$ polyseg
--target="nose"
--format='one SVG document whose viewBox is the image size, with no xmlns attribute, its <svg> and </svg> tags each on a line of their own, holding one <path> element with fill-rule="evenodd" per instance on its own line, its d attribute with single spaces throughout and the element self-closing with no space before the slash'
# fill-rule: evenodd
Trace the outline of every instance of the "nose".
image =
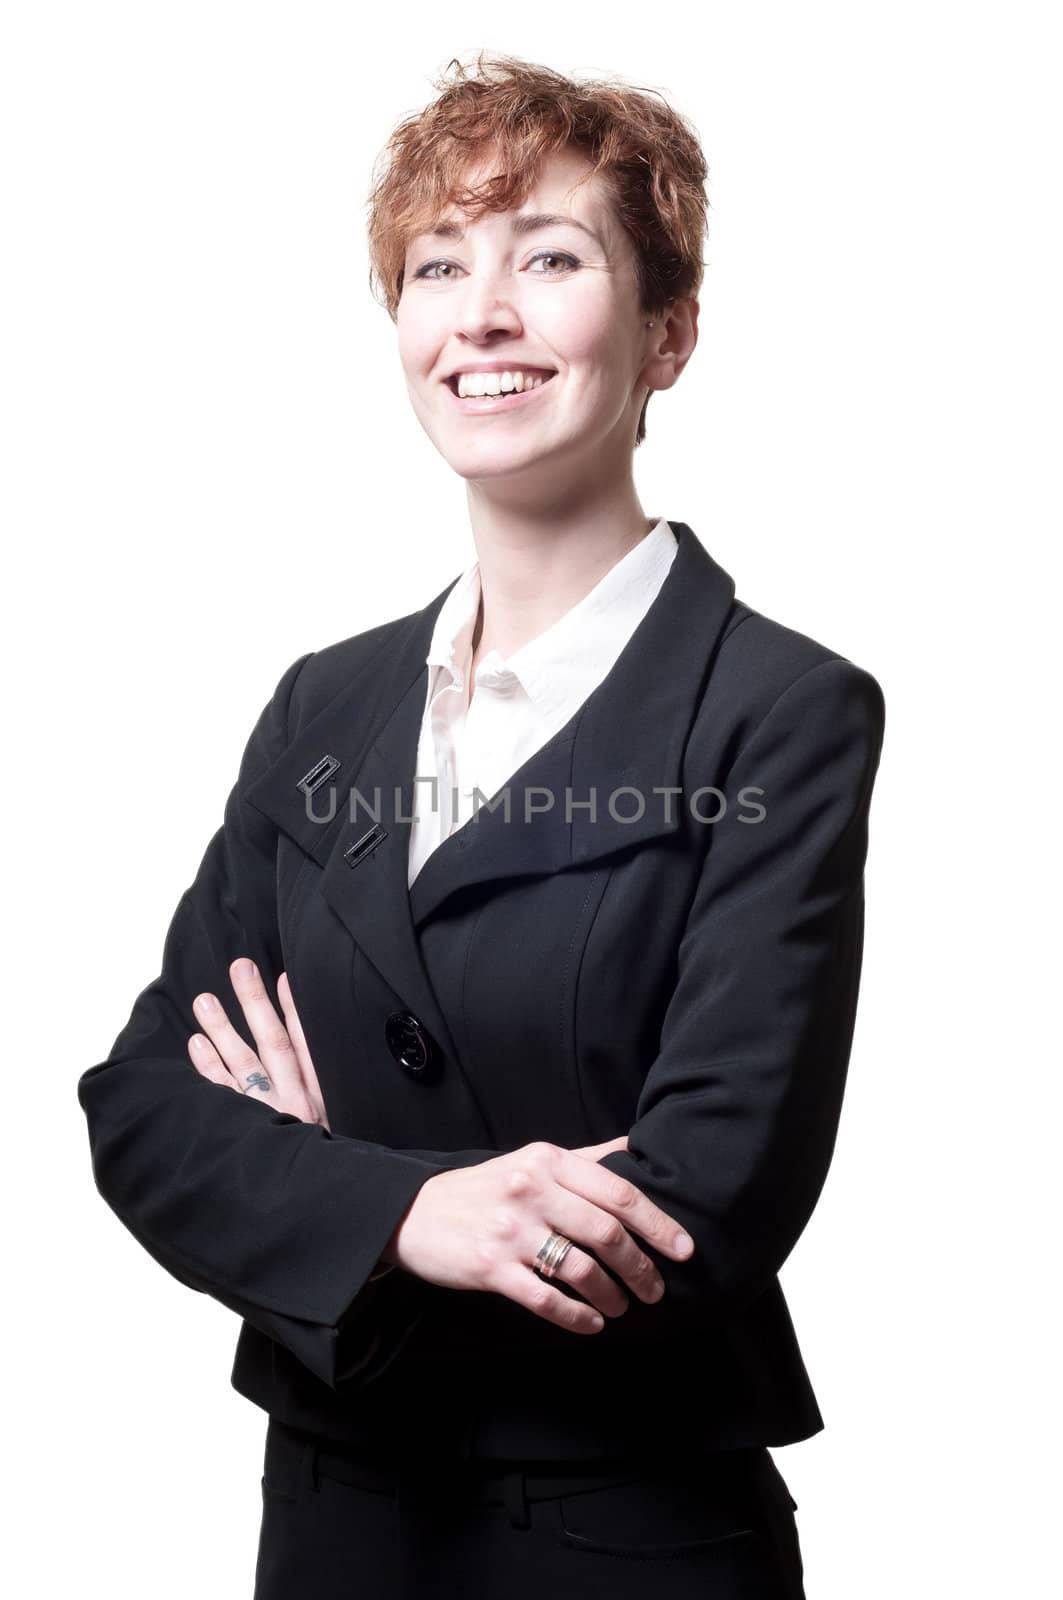
<svg viewBox="0 0 1063 1600">
<path fill-rule="evenodd" d="M 457 330 L 474 343 L 487 342 L 493 333 L 519 334 L 522 326 L 513 291 L 512 283 L 507 274 L 501 272 L 496 274 L 485 271 L 468 279 L 460 296 Z"/>
</svg>

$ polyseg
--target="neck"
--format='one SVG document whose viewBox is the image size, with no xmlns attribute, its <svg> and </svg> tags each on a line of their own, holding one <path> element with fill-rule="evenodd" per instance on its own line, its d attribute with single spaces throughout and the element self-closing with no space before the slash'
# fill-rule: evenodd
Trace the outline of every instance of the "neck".
<svg viewBox="0 0 1063 1600">
<path fill-rule="evenodd" d="M 505 658 L 547 629 L 594 587 L 599 580 L 651 530 L 655 522 L 644 513 L 631 479 L 581 504 L 566 495 L 565 503 L 531 508 L 505 501 L 481 484 L 468 486 L 468 504 L 481 581 L 481 608 L 474 641 L 477 659 L 494 648 Z"/>
</svg>

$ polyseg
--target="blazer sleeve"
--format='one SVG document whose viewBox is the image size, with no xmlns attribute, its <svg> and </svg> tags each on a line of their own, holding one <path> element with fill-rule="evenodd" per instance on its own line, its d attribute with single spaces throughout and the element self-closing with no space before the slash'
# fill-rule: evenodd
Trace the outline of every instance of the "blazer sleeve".
<svg viewBox="0 0 1063 1600">
<path fill-rule="evenodd" d="M 192 999 L 203 990 L 230 995 L 229 963 L 250 954 L 273 990 L 283 965 L 276 904 L 276 829 L 242 798 L 248 786 L 286 747 L 290 699 L 305 655 L 287 669 L 249 737 L 221 826 L 207 846 L 194 881 L 180 899 L 165 938 L 161 973 L 142 991 L 106 1059 L 83 1072 L 76 1089 L 86 1117 L 94 1180 L 102 1197 L 143 1247 L 181 1283 L 212 1296 L 288 1349 L 330 1387 L 371 1370 L 390 1314 L 404 1329 L 411 1313 L 388 1275 L 369 1283 L 381 1251 L 424 1182 L 435 1173 L 462 1163 L 462 1154 L 408 1154 L 355 1138 L 342 1137 L 203 1077 L 190 1062 L 186 1041 L 197 1028 Z M 248 1043 L 254 1045 L 235 997 L 227 1010 Z"/>
<path fill-rule="evenodd" d="M 770 1286 L 808 1222 L 826 1178 L 836 1138 L 856 1016 L 864 926 L 864 873 L 872 793 L 884 735 L 885 703 L 878 681 L 845 658 L 835 657 L 808 670 L 782 692 L 746 740 L 726 778 L 728 798 L 746 788 L 748 803 L 759 802 L 766 813 L 759 822 L 716 824 L 677 954 L 677 976 L 654 1059 L 644 1080 L 626 1150 L 607 1153 L 597 1164 L 633 1183 L 686 1229 L 695 1242 L 694 1256 L 678 1263 L 639 1240 L 662 1274 L 666 1293 L 650 1306 L 629 1293 L 629 1307 L 594 1337 L 608 1341 L 657 1340 L 715 1322 L 744 1308 Z M 486 1343 L 551 1344 L 573 1336 L 519 1308 L 520 1322 L 487 1304 L 477 1319 L 436 1297 L 432 1342 L 445 1346 L 448 1326 L 466 1351 L 482 1328 Z M 721 774 L 708 774 L 703 782 L 721 785 Z"/>
<path fill-rule="evenodd" d="M 747 1306 L 769 1287 L 802 1234 L 822 1191 L 835 1146 L 857 1012 L 864 932 L 864 879 L 871 799 L 884 736 L 885 708 L 881 687 L 870 674 L 842 657 L 812 667 L 782 693 L 739 753 L 728 780 L 729 795 L 747 788 L 766 811 L 761 821 L 716 828 L 678 953 L 678 980 L 664 1021 L 660 1049 L 643 1086 L 626 1151 L 608 1153 L 598 1164 L 630 1180 L 683 1225 L 696 1244 L 692 1258 L 677 1263 L 650 1250 L 666 1284 L 666 1295 L 653 1307 L 635 1301 L 611 1329 L 635 1336 L 720 1318 Z"/>
</svg>

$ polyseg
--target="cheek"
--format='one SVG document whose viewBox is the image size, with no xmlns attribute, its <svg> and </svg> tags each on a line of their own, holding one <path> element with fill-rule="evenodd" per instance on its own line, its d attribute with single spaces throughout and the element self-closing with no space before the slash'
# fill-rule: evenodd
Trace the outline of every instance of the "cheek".
<svg viewBox="0 0 1063 1600">
<path fill-rule="evenodd" d="M 397 347 L 400 361 L 407 378 L 413 380 L 424 377 L 432 368 L 439 355 L 440 345 L 440 331 L 436 325 L 438 319 L 425 314 L 425 310 L 404 297 L 399 302 L 396 317 Z"/>
<path fill-rule="evenodd" d="M 409 318 L 402 318 L 400 313 L 397 329 L 397 345 L 400 362 L 406 377 L 410 379 L 416 375 L 418 363 L 418 351 L 420 343 L 416 328 L 412 326 Z"/>
<path fill-rule="evenodd" d="M 559 295 L 557 305 L 547 307 L 548 316 L 539 319 L 543 330 L 567 360 L 573 364 L 590 362 L 604 358 L 609 346 L 610 323 L 592 294 L 585 294 L 579 297 L 571 296 L 562 301 Z"/>
<path fill-rule="evenodd" d="M 550 347 L 558 351 L 581 392 L 613 391 L 630 364 L 627 340 L 613 305 L 600 294 L 589 292 L 577 299 L 573 297 L 550 312 L 548 319 L 540 318 L 538 325 Z"/>
</svg>

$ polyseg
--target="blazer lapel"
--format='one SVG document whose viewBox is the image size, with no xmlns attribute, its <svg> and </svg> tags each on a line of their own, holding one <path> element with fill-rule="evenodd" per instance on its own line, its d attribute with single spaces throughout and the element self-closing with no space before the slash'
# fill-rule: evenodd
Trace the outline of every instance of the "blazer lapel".
<svg viewBox="0 0 1063 1600">
<path fill-rule="evenodd" d="M 321 891 L 354 940 L 384 978 L 455 1060 L 458 1055 L 427 973 L 411 915 L 408 876 L 409 843 L 415 804 L 423 806 L 423 798 L 414 783 L 418 745 L 426 693 L 426 638 L 418 674 L 404 692 L 357 767 L 352 797 L 343 791 L 347 814 L 342 832 L 327 861 Z"/>
<path fill-rule="evenodd" d="M 679 829 L 683 800 L 674 790 L 680 785 L 684 747 L 736 592 L 733 579 L 708 554 L 685 523 L 670 522 L 678 541 L 678 550 L 661 589 L 609 673 L 567 723 L 508 780 L 497 803 L 486 805 L 428 857 L 410 891 L 412 919 L 418 927 L 452 894 L 466 886 L 517 875 L 549 873 L 584 864 Z M 508 821 L 503 799 L 508 789 Z"/>
<path fill-rule="evenodd" d="M 509 817 L 502 802 L 487 806 L 431 853 L 410 890 L 407 859 L 414 807 L 431 803 L 428 788 L 413 785 L 426 686 L 426 657 L 435 620 L 451 585 L 405 624 L 388 646 L 299 732 L 282 756 L 250 786 L 245 797 L 324 867 L 321 889 L 329 905 L 379 973 L 456 1060 L 455 1048 L 423 963 L 417 930 L 447 899 L 465 887 L 514 876 L 560 872 L 679 828 L 682 798 L 660 792 L 679 785 L 685 744 L 736 589 L 685 523 L 672 522 L 679 548 L 660 592 L 607 676 L 566 724 L 509 779 Z"/>
<path fill-rule="evenodd" d="M 426 687 L 426 658 L 437 614 L 453 583 L 420 612 L 406 620 L 381 654 L 375 657 L 298 732 L 281 756 L 248 787 L 244 799 L 267 817 L 323 868 L 320 887 L 327 903 L 388 984 L 423 1021 L 440 1044 L 454 1053 L 452 1040 L 425 970 L 410 917 L 407 872 L 409 826 L 418 740 Z M 389 735 L 383 746 L 377 744 L 386 729 Z"/>
</svg>

